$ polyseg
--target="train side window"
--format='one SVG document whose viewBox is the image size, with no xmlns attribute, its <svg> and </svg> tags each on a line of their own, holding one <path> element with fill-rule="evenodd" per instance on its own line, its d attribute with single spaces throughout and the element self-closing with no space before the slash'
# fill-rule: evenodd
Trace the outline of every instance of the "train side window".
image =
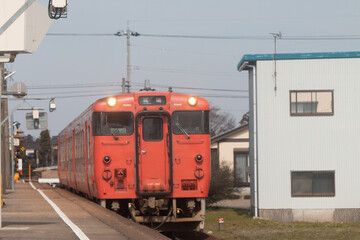
<svg viewBox="0 0 360 240">
<path fill-rule="evenodd" d="M 163 138 L 163 121 L 161 118 L 155 117 L 148 117 L 143 120 L 143 139 L 146 141 L 161 141 Z"/>
<path fill-rule="evenodd" d="M 101 135 L 131 135 L 133 132 L 133 114 L 130 112 L 94 112 L 93 115 L 93 124 L 94 135 L 98 136 Z"/>
<path fill-rule="evenodd" d="M 209 111 L 177 111 L 173 113 L 172 119 L 173 125 L 172 123 L 173 132 L 176 134 L 183 134 L 182 130 L 181 129 L 185 130 L 186 133 L 191 134 L 208 134 L 209 132 Z"/>
</svg>

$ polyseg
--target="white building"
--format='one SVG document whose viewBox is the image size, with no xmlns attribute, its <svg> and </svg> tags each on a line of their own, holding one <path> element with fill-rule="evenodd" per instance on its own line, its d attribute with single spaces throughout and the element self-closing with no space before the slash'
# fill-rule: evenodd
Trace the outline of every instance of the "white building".
<svg viewBox="0 0 360 240">
<path fill-rule="evenodd" d="M 249 169 L 249 129 L 248 124 L 241 126 L 237 127 L 219 135 L 211 138 L 211 145 L 212 167 L 212 171 L 213 171 L 222 164 L 226 164 L 227 165 L 234 170 L 234 186 L 238 188 L 242 188 L 242 193 L 248 193 L 250 184 Z"/>
<path fill-rule="evenodd" d="M 283 221 L 326 221 L 343 222 L 360 221 L 360 167 L 360 52 L 337 52 L 329 53 L 277 54 L 275 62 L 273 54 L 249 55 L 244 55 L 238 65 L 238 71 L 249 70 L 250 132 L 251 204 L 254 216 Z"/>
</svg>

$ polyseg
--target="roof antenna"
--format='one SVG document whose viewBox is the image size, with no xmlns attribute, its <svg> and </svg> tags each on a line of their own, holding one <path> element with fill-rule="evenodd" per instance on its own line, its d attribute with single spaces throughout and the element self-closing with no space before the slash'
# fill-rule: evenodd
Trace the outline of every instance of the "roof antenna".
<svg viewBox="0 0 360 240">
<path fill-rule="evenodd" d="M 274 40 L 274 78 L 275 84 L 274 89 L 275 93 L 277 90 L 277 75 L 276 60 L 276 56 L 277 52 L 276 49 L 276 43 L 277 39 L 281 39 L 282 35 L 283 34 L 279 31 L 278 33 L 269 33 L 273 36 Z"/>
</svg>

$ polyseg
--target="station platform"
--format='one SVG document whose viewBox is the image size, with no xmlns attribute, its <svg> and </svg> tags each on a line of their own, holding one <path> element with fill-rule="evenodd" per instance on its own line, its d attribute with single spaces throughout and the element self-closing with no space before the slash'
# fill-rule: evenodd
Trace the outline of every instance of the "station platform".
<svg viewBox="0 0 360 240">
<path fill-rule="evenodd" d="M 15 191 L 8 190 L 4 195 L 4 200 L 5 204 L 2 210 L 2 228 L 0 228 L 0 239 L 50 239 L 54 240 L 61 239 L 79 239 L 83 240 L 90 239 L 115 239 L 119 240 L 126 239 L 153 239 L 155 240 L 168 239 L 163 235 L 151 229 L 133 222 L 91 201 L 62 189 L 54 188 L 47 184 L 34 182 L 30 183 L 27 182 L 23 183 L 15 183 Z"/>
</svg>

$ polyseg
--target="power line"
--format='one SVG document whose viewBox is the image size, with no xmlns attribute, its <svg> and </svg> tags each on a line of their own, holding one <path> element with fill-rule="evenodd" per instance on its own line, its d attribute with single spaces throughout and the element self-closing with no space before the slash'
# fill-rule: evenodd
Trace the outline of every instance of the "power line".
<svg viewBox="0 0 360 240">
<path fill-rule="evenodd" d="M 45 35 L 50 36 L 85 36 L 83 37 L 87 36 L 89 37 L 104 36 L 117 36 L 113 33 L 48 33 Z"/>
<path fill-rule="evenodd" d="M 50 95 L 56 97 L 56 95 L 67 94 L 74 94 L 85 93 L 89 94 L 102 92 L 100 93 L 105 94 L 111 95 L 111 93 L 115 90 L 111 89 L 108 89 L 110 90 L 101 91 L 97 90 L 89 91 L 85 90 L 81 91 L 77 91 L 55 92 L 46 92 L 47 95 Z M 30 95 L 34 96 L 39 95 L 43 95 L 43 93 L 35 93 Z"/>
<path fill-rule="evenodd" d="M 268 40 L 273 38 L 266 36 L 213 36 L 209 36 L 203 35 L 205 36 L 197 35 L 178 35 L 158 34 L 141 34 L 139 32 L 137 36 L 153 37 L 174 38 L 190 38 L 211 39 L 247 39 L 256 40 L 256 39 L 263 40 L 265 39 Z M 48 33 L 45 35 L 50 36 L 74 36 L 72 37 L 79 36 L 90 37 L 111 36 L 119 36 L 119 34 L 117 33 Z"/>
<path fill-rule="evenodd" d="M 145 34 L 138 33 L 137 37 L 138 36 L 150 37 L 169 38 L 178 38 L 201 39 L 208 39 L 231 40 L 271 40 L 274 38 L 267 36 L 257 36 L 249 35 L 235 36 L 237 35 L 232 36 L 210 35 L 187 35 L 173 34 L 175 35 L 167 34 L 149 34 L 143 33 Z M 312 35 L 284 36 L 284 35 L 278 40 L 338 40 L 356 40 L 360 39 L 360 35 L 321 35 L 315 36 L 317 35 L 311 36 Z M 113 36 L 111 37 L 120 36 L 116 33 L 46 33 L 47 36 L 75 36 L 94 37 Z"/>
<path fill-rule="evenodd" d="M 112 83 L 89 84 L 77 84 L 59 85 L 31 85 L 26 88 L 31 89 L 46 89 L 63 88 L 91 88 L 108 87 L 117 86 L 121 86 L 121 84 L 117 82 L 110 82 Z"/>
<path fill-rule="evenodd" d="M 110 94 L 96 94 L 88 95 L 90 94 L 83 95 L 75 94 L 77 95 L 72 95 L 56 96 L 56 99 L 62 99 L 67 98 L 65 99 L 72 98 L 79 98 L 88 97 L 101 96 L 106 97 L 112 95 L 121 95 L 121 92 L 116 92 L 118 93 Z M 221 98 L 246 99 L 249 97 L 247 96 L 227 95 L 213 95 L 201 94 L 197 94 L 197 96 L 207 98 Z"/>
<path fill-rule="evenodd" d="M 143 48 L 156 50 L 161 51 L 173 52 L 187 54 L 207 55 L 218 56 L 239 56 L 237 55 L 233 54 L 228 54 L 210 53 L 201 52 L 187 51 L 176 50 L 165 48 L 159 48 L 146 46 L 140 45 L 136 45 L 132 44 L 130 45 L 135 47 L 142 48 Z"/>
<path fill-rule="evenodd" d="M 102 87 L 106 87 L 121 86 L 121 84 L 117 83 L 102 83 L 101 85 L 99 84 L 81 84 L 59 85 L 37 85 L 29 86 L 28 89 L 40 90 L 45 89 L 58 89 L 65 88 L 63 89 L 74 88 L 91 88 L 95 87 L 97 88 Z M 191 87 L 186 87 L 167 85 L 156 84 L 152 84 L 152 86 L 156 87 L 160 87 L 166 88 L 171 87 L 174 89 L 182 89 L 195 90 L 212 91 L 216 91 L 235 92 L 248 92 L 248 90 L 234 89 L 209 88 Z M 134 85 L 141 86 L 144 84 L 139 82 L 134 82 Z M 83 91 L 79 91 L 82 92 L 92 92 L 90 91 L 85 90 Z M 67 91 L 63 93 L 70 93 Z M 76 92 L 70 92 L 73 93 L 78 93 Z M 59 94 L 63 92 L 58 92 Z M 53 93 L 56 94 L 58 93 Z"/>
<path fill-rule="evenodd" d="M 285 36 L 278 39 L 280 40 L 358 40 L 360 39 L 360 35 L 339 35 L 337 36 Z"/>
<path fill-rule="evenodd" d="M 266 40 L 273 39 L 267 36 L 219 36 L 193 35 L 171 35 L 151 34 L 140 34 L 140 36 L 151 37 L 173 38 L 181 38 L 200 39 L 212 39 L 231 40 L 237 40 L 241 39 L 248 40 Z"/>
<path fill-rule="evenodd" d="M 176 73 L 191 74 L 210 75 L 219 75 L 223 76 L 226 75 L 235 76 L 239 76 L 239 74 L 238 73 L 220 72 L 201 71 L 188 70 L 184 69 L 176 69 L 160 67 L 156 67 L 140 66 L 134 66 L 133 64 L 133 70 L 142 71 L 154 71 L 161 72 Z"/>
<path fill-rule="evenodd" d="M 208 88 L 204 88 L 188 87 L 172 86 L 170 86 L 174 89 L 181 89 L 196 90 L 200 90 L 213 91 L 217 91 L 234 92 L 243 92 L 247 93 L 249 91 L 247 90 L 242 90 L 226 89 L 220 89 Z M 167 86 L 164 85 L 152 84 L 152 86 L 165 87 Z"/>
<path fill-rule="evenodd" d="M 103 91 L 100 94 L 98 90 L 94 91 L 90 91 L 83 88 L 83 91 L 70 91 L 46 92 L 46 94 L 50 94 L 56 98 L 71 98 L 84 97 L 101 96 L 118 95 L 120 94 L 119 90 L 114 92 L 114 89 L 110 89 Z M 179 89 L 203 91 L 227 92 L 242 93 L 246 93 L 249 91 L 245 90 L 224 89 L 212 88 L 189 87 L 172 86 L 173 89 Z M 248 98 L 248 96 L 232 95 L 212 94 L 208 92 L 206 93 L 197 93 L 196 95 L 203 97 L 212 98 Z M 153 86 L 161 88 L 168 88 L 169 86 L 158 84 L 153 84 Z M 44 95 L 41 93 L 34 93 L 33 96 Z M 65 87 L 68 88 L 72 86 L 68 85 Z M 138 83 L 134 84 L 140 86 L 143 84 L 136 84 Z M 48 84 L 46 89 L 50 89 Z M 56 89 L 60 88 L 56 85 Z M 36 89 L 35 87 L 31 89 Z"/>
</svg>

